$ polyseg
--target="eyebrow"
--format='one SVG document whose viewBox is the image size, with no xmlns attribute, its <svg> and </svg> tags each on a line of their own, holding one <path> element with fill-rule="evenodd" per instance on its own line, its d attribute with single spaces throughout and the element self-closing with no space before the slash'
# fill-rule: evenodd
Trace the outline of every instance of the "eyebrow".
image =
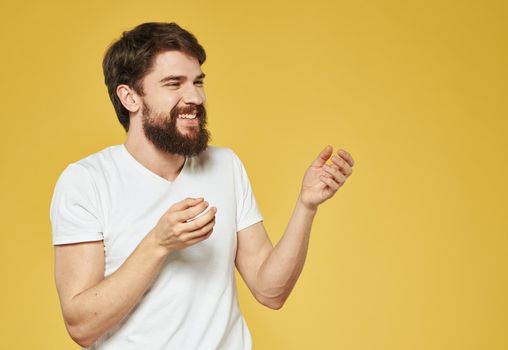
<svg viewBox="0 0 508 350">
<path fill-rule="evenodd" d="M 185 76 L 175 75 L 170 75 L 166 77 L 165 77 L 159 81 L 159 83 L 163 83 L 175 80 L 180 81 L 185 81 L 187 78 Z M 197 76 L 195 80 L 199 80 L 204 79 L 206 75 L 203 73 L 201 73 L 201 74 Z"/>
</svg>

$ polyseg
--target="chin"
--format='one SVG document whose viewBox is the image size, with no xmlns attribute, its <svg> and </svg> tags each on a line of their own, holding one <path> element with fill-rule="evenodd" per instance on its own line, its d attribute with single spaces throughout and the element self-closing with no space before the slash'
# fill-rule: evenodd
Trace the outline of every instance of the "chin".
<svg viewBox="0 0 508 350">
<path fill-rule="evenodd" d="M 179 128 L 178 129 L 179 133 L 183 136 L 195 138 L 198 136 L 199 132 L 199 130 L 197 129 L 190 129 L 186 128 L 183 130 Z"/>
</svg>

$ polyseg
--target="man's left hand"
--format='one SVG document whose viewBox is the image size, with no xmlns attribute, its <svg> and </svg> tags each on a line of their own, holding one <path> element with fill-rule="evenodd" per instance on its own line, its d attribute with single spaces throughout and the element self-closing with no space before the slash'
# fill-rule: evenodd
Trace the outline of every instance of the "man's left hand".
<svg viewBox="0 0 508 350">
<path fill-rule="evenodd" d="M 327 146 L 321 152 L 317 158 L 313 162 L 306 172 L 304 176 L 299 200 L 309 209 L 316 210 L 319 205 L 333 196 L 352 173 L 352 168 L 354 165 L 354 160 L 348 152 L 342 149 L 338 150 L 337 154 L 332 156 L 333 150 L 333 146 Z M 331 164 L 325 164 L 331 158 Z"/>
</svg>

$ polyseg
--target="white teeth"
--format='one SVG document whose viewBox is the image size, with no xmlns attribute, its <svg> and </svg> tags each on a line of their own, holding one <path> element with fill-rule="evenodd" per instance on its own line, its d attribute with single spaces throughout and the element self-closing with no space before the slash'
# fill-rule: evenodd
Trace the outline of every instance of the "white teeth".
<svg viewBox="0 0 508 350">
<path fill-rule="evenodd" d="M 188 119 L 192 119 L 196 118 L 196 114 L 181 114 L 177 116 L 179 117 L 178 118 Z"/>
</svg>

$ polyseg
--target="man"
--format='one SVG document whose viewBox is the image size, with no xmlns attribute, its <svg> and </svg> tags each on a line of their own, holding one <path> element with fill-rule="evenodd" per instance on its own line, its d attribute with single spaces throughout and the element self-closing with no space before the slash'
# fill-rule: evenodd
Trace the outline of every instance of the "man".
<svg viewBox="0 0 508 350">
<path fill-rule="evenodd" d="M 107 50 L 103 64 L 106 84 L 118 118 L 127 132 L 125 144 L 112 146 L 69 165 L 62 173 L 55 187 L 50 213 L 53 229 L 56 283 L 66 327 L 71 337 L 81 346 L 93 349 L 231 349 L 251 349 L 251 337 L 238 306 L 234 269 L 235 265 L 256 299 L 268 308 L 279 309 L 288 297 L 304 265 L 312 222 L 319 204 L 332 197 L 351 173 L 354 161 L 346 150 L 332 156 L 332 146 L 327 146 L 312 163 L 304 176 L 300 195 L 286 230 L 280 241 L 274 248 L 267 235 L 245 169 L 237 156 L 228 148 L 208 147 L 202 65 L 206 57 L 205 52 L 193 35 L 173 23 L 145 23 L 126 33 Z"/>
</svg>

